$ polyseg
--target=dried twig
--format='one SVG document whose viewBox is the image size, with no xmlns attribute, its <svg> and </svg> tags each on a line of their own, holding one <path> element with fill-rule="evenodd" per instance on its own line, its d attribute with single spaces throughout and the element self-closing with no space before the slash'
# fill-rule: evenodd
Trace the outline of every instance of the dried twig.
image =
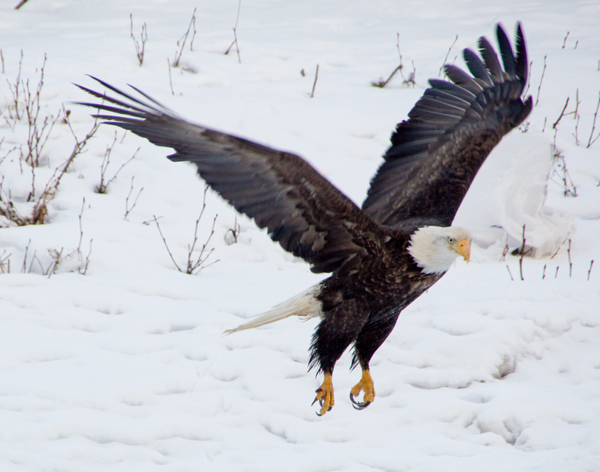
<svg viewBox="0 0 600 472">
<path fill-rule="evenodd" d="M 389 83 L 396 73 L 400 71 L 403 78 L 402 69 L 403 69 L 402 56 L 399 46 L 399 33 L 397 33 L 397 48 L 399 56 L 399 64 L 392 72 L 387 79 L 386 81 L 381 78 L 377 81 L 371 82 L 371 86 L 379 88 L 383 88 Z"/>
<path fill-rule="evenodd" d="M 315 79 L 314 80 L 312 90 L 310 96 L 310 98 L 313 98 L 318 77 L 319 68 L 319 64 L 317 64 L 316 67 Z"/>
<path fill-rule="evenodd" d="M 403 67 L 401 63 L 400 65 L 396 67 L 390 75 L 385 81 L 381 78 L 379 81 L 375 82 L 371 82 L 371 86 L 379 88 L 384 88 L 391 80 L 395 74 L 399 71 L 401 71 Z"/>
<path fill-rule="evenodd" d="M 565 111 L 568 105 L 570 97 L 567 97 L 565 104 L 558 118 L 554 123 L 552 126 L 552 129 L 556 129 L 557 126 L 561 120 L 564 115 L 565 117 Z"/>
<path fill-rule="evenodd" d="M 10 273 L 10 258 L 12 255 L 12 253 L 5 254 L 8 252 L 4 249 L 1 255 L 0 253 L 0 274 L 5 273 Z M 589 277 L 588 275 L 588 279 L 589 281 Z"/>
<path fill-rule="evenodd" d="M 520 277 L 522 281 L 524 280 L 523 273 L 523 261 L 525 250 L 525 245 L 526 241 L 525 234 L 526 225 L 524 223 L 523 227 L 522 238 L 522 245 L 520 251 L 519 267 L 520 271 Z"/>
<path fill-rule="evenodd" d="M 144 58 L 145 46 L 146 42 L 148 38 L 147 33 L 147 27 L 146 23 L 143 23 L 140 37 L 141 43 L 140 45 L 134 35 L 133 30 L 133 23 L 132 14 L 130 14 L 130 35 L 134 43 L 135 49 L 136 49 L 136 53 L 140 66 L 142 66 Z"/>
<path fill-rule="evenodd" d="M 541 88 L 545 73 L 546 69 L 546 62 L 547 56 L 544 56 L 544 62 L 543 69 L 538 88 L 536 97 L 535 106 L 537 106 L 539 101 L 539 97 Z"/>
<path fill-rule="evenodd" d="M 224 53 L 224 55 L 228 55 L 232 47 L 235 45 L 238 58 L 238 61 L 241 65 L 241 60 L 238 41 L 237 34 L 237 28 L 239 20 L 240 13 L 241 7 L 241 0 L 239 0 L 238 4 L 238 8 L 235 25 L 233 28 L 234 38 L 234 40 Z"/>
<path fill-rule="evenodd" d="M 198 241 L 198 227 L 206 207 L 206 194 L 208 189 L 208 185 L 204 192 L 202 210 L 201 208 L 200 214 L 195 224 L 193 244 L 188 245 L 188 257 L 186 271 L 182 270 L 175 260 L 168 246 L 166 239 L 161 230 L 157 218 L 153 215 L 155 222 L 171 259 L 179 272 L 190 274 L 198 273 L 205 268 L 218 262 L 219 260 L 214 261 L 209 264 L 205 264 L 208 259 L 214 250 L 212 247 L 206 254 L 207 247 L 213 235 L 216 222 L 218 215 L 214 217 L 210 233 L 202 247 L 197 258 L 194 260 L 192 257 L 193 252 Z"/>
<path fill-rule="evenodd" d="M 559 184 L 563 189 L 563 193 L 565 197 L 570 196 L 577 197 L 577 189 L 568 172 L 565 159 L 563 155 L 556 146 L 556 129 L 555 131 L 554 142 L 551 146 L 551 150 L 553 159 L 553 166 L 548 179 L 556 183 L 557 183 L 553 178 L 556 174 L 562 182 Z"/>
<path fill-rule="evenodd" d="M 511 279 L 511 281 L 514 281 L 514 279 L 511 272 L 509 267 L 507 263 L 506 267 L 508 271 L 509 275 Z"/>
<path fill-rule="evenodd" d="M 234 223 L 233 228 L 228 229 L 224 236 L 224 239 L 227 245 L 231 245 L 237 243 L 241 228 L 237 220 L 237 216 L 236 214 L 234 221 Z"/>
<path fill-rule="evenodd" d="M 28 243 L 26 246 L 25 251 L 22 268 L 21 269 L 21 273 L 26 273 L 27 262 L 27 258 L 29 249 L 31 243 L 31 239 L 29 239 Z"/>
<path fill-rule="evenodd" d="M 21 0 L 18 4 L 14 9 L 17 10 L 21 8 L 25 3 L 27 3 L 28 0 Z"/>
<path fill-rule="evenodd" d="M 454 41 L 449 48 L 445 58 L 439 70 L 438 77 L 440 77 L 442 76 L 442 72 L 446 64 L 450 53 L 452 49 L 458 40 L 459 36 L 457 34 L 456 37 Z"/>
<path fill-rule="evenodd" d="M 590 266 L 588 272 L 587 279 L 589 282 L 590 278 L 590 277 L 594 261 L 595 260 L 591 260 Z"/>
<path fill-rule="evenodd" d="M 140 148 L 138 148 L 130 159 L 123 163 L 110 179 L 106 180 L 106 172 L 110 163 L 110 157 L 115 144 L 117 140 L 117 133 L 115 130 L 115 136 L 111 145 L 108 146 L 105 152 L 101 166 L 101 177 L 100 182 L 95 189 L 96 193 L 103 194 L 107 192 L 108 187 L 117 177 L 119 172 L 130 162 L 135 158 Z"/>
<path fill-rule="evenodd" d="M 599 109 L 600 109 L 600 91 L 597 106 L 594 115 L 592 127 L 589 140 L 587 145 L 586 148 L 590 148 L 593 143 L 600 137 L 600 132 L 595 136 L 597 137 L 593 137 L 595 129 L 596 121 Z"/>
<path fill-rule="evenodd" d="M 193 36 L 194 38 L 196 33 L 195 26 L 195 22 L 196 18 L 195 17 L 196 9 L 195 7 L 187 30 L 181 38 L 177 42 L 177 46 L 180 46 L 179 51 L 175 55 L 175 59 L 171 66 L 175 68 L 179 66 L 180 61 L 185 45 L 191 29 L 193 24 L 194 30 Z"/>
<path fill-rule="evenodd" d="M 572 268 L 571 251 L 571 239 L 569 239 L 568 242 L 568 246 L 567 250 L 569 265 L 569 277 L 573 276 L 572 275 Z"/>
<path fill-rule="evenodd" d="M 89 250 L 82 268 L 81 265 L 78 269 L 78 273 L 82 275 L 86 275 L 89 266 L 92 249 L 93 238 L 91 238 L 89 245 Z M 79 215 L 79 224 L 80 234 L 79 243 L 77 248 L 75 252 L 78 254 L 81 254 L 81 248 L 83 236 L 82 218 L 85 205 L 85 197 L 83 200 L 80 214 Z"/>
<path fill-rule="evenodd" d="M 129 207 L 129 200 L 132 194 L 134 186 L 134 176 L 132 176 L 130 190 L 127 197 L 126 196 L 125 206 L 125 210 L 124 219 L 127 220 L 127 218 L 130 212 L 134 209 L 141 194 L 141 193 L 144 189 L 143 187 L 140 189 L 131 207 Z"/>
</svg>

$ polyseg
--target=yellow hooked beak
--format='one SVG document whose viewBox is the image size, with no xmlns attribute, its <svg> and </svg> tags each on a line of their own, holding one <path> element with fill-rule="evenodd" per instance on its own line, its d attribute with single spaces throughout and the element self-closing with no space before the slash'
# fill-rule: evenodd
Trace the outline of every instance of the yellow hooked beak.
<svg viewBox="0 0 600 472">
<path fill-rule="evenodd" d="M 470 257 L 470 242 L 466 239 L 462 239 L 454 249 L 457 253 L 463 257 L 466 261 L 468 264 Z"/>
</svg>

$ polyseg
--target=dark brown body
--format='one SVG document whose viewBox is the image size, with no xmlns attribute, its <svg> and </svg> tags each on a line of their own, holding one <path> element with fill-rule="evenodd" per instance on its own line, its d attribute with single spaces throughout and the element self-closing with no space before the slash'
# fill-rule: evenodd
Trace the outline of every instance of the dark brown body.
<svg viewBox="0 0 600 472">
<path fill-rule="evenodd" d="M 403 232 L 390 230 L 390 240 L 382 245 L 381 250 L 363 259 L 358 267 L 351 272 L 342 276 L 334 275 L 322 281 L 320 294 L 316 297 L 323 303 L 323 319 L 314 333 L 311 348 L 310 367 L 318 366 L 319 371 L 332 373 L 336 362 L 350 344 L 354 343 L 354 354 L 352 366 L 359 364 L 363 370 L 368 368 L 371 357 L 389 335 L 394 327 L 401 311 L 415 300 L 441 278 L 443 274 L 424 274 L 408 253 L 409 235 Z"/>
</svg>

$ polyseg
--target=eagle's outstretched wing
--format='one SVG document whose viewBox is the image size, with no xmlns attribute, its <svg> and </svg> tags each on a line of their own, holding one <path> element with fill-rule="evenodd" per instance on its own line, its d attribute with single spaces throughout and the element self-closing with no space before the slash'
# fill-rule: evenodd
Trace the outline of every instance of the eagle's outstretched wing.
<svg viewBox="0 0 600 472">
<path fill-rule="evenodd" d="M 521 98 L 527 81 L 528 68 L 526 47 L 520 23 L 516 32 L 516 58 L 504 30 L 497 24 L 497 34 L 500 52 L 504 66 L 503 70 L 494 49 L 483 36 L 478 42 L 482 60 L 470 49 L 464 49 L 464 58 L 472 76 L 452 65 L 445 65 L 445 73 L 452 82 L 432 79 L 428 88 L 409 114 L 409 120 L 400 123 L 391 138 L 392 144 L 384 156 L 385 161 L 374 176 L 362 209 L 380 224 L 409 231 L 418 226 L 429 225 L 450 226 L 474 177 L 487 156 L 502 137 L 524 120 L 533 108 L 531 96 L 523 102 Z"/>
<path fill-rule="evenodd" d="M 239 211 L 254 219 L 259 228 L 267 228 L 272 239 L 279 242 L 284 249 L 309 262 L 313 272 L 344 272 L 355 267 L 368 252 L 367 247 L 378 238 L 386 238 L 387 231 L 375 223 L 352 202 L 303 159 L 293 154 L 276 150 L 250 141 L 187 122 L 133 86 L 146 100 L 136 98 L 94 77 L 99 83 L 119 95 L 117 99 L 78 85 L 83 90 L 102 100 L 102 103 L 79 103 L 100 110 L 95 116 L 108 123 L 131 131 L 156 145 L 172 148 L 177 152 L 167 157 L 174 161 L 190 161 L 196 165 L 200 176 Z"/>
</svg>

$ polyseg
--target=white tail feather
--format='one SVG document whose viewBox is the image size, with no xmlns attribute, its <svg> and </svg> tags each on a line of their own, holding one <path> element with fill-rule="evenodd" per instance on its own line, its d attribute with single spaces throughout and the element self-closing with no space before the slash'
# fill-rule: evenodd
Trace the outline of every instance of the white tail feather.
<svg viewBox="0 0 600 472">
<path fill-rule="evenodd" d="M 299 316 L 308 319 L 322 315 L 322 305 L 316 296 L 320 288 L 320 283 L 311 287 L 305 291 L 277 305 L 270 310 L 253 318 L 252 320 L 233 329 L 226 330 L 224 334 L 230 334 L 239 331 L 258 327 L 293 316 Z"/>
</svg>

